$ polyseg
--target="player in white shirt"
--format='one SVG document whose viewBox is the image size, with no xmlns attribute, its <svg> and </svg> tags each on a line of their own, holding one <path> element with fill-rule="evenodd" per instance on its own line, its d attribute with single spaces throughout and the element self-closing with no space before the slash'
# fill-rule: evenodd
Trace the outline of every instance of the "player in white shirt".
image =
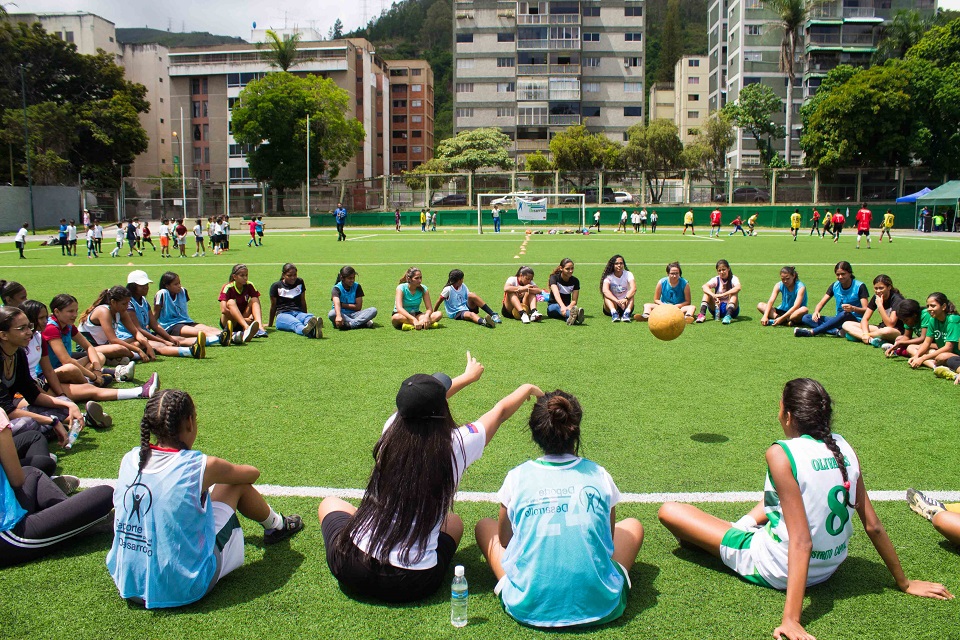
<svg viewBox="0 0 960 640">
<path fill-rule="evenodd" d="M 202 219 L 197 219 L 193 231 L 195 237 L 196 247 L 196 251 L 192 257 L 201 257 L 205 256 L 205 249 L 203 232 Z"/>
<path fill-rule="evenodd" d="M 28 223 L 24 223 L 17 233 L 15 239 L 15 244 L 19 252 L 20 259 L 25 259 L 24 250 L 29 227 Z"/>
<path fill-rule="evenodd" d="M 166 219 L 161 219 L 161 223 L 159 229 L 159 236 L 161 247 L 161 258 L 170 258 L 170 227 Z"/>
<path fill-rule="evenodd" d="M 110 255 L 115 258 L 118 257 L 120 251 L 124 242 L 125 238 L 125 233 L 122 222 L 118 222 L 116 232 L 116 246 Z"/>
<path fill-rule="evenodd" d="M 738 295 L 742 289 L 739 279 L 733 273 L 727 260 L 721 259 L 716 264 L 717 275 L 702 286 L 703 296 L 696 322 L 700 323 L 704 322 L 708 309 L 715 318 L 721 318 L 723 324 L 730 324 L 731 320 L 739 315 L 739 309 Z"/>
<path fill-rule="evenodd" d="M 603 313 L 611 317 L 613 322 L 631 322 L 637 286 L 633 274 L 628 270 L 622 255 L 617 254 L 610 258 L 601 276 L 601 291 L 603 298 Z"/>
</svg>

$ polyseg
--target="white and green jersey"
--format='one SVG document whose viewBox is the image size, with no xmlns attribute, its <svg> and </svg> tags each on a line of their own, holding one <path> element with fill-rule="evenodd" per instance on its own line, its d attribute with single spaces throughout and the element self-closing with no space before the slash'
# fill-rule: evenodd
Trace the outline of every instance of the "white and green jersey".
<svg viewBox="0 0 960 640">
<path fill-rule="evenodd" d="M 842 475 L 834 456 L 822 441 L 806 435 L 788 440 L 776 441 L 788 457 L 794 477 L 799 486 L 811 534 L 812 548 L 807 581 L 808 586 L 820 583 L 829 578 L 846 558 L 848 542 L 853 530 L 851 520 L 854 510 L 849 494 L 855 492 L 860 473 L 859 462 L 852 448 L 841 436 L 834 434 L 834 438 L 844 458 L 851 490 L 844 489 Z M 750 546 L 758 574 L 773 588 L 786 589 L 788 558 L 788 536 L 786 524 L 783 520 L 779 496 L 768 469 L 764 491 L 764 506 L 769 522 L 753 536 Z"/>
</svg>

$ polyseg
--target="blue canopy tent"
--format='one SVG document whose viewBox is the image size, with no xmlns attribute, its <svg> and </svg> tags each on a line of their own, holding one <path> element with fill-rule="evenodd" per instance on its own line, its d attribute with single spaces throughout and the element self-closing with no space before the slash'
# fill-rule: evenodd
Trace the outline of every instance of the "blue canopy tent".
<svg viewBox="0 0 960 640">
<path fill-rule="evenodd" d="M 960 204 L 960 180 L 950 181 L 931 191 L 927 194 L 919 197 L 916 202 L 917 207 L 923 206 L 931 208 L 931 217 L 938 207 L 944 207 L 950 209 L 946 212 L 944 230 L 952 231 L 955 227 L 957 217 L 956 213 L 957 209 Z M 926 228 L 926 222 L 924 231 L 931 230 Z"/>
<path fill-rule="evenodd" d="M 917 192 L 897 198 L 896 201 L 898 203 L 914 203 L 921 197 L 931 192 L 931 189 L 924 187 L 923 189 Z"/>
</svg>

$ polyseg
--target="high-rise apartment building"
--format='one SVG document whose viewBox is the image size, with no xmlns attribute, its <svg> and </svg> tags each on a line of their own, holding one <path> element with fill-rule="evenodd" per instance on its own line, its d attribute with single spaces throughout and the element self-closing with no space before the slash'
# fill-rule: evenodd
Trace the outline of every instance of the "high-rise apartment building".
<svg viewBox="0 0 960 640">
<path fill-rule="evenodd" d="M 707 57 L 687 55 L 680 58 L 674 66 L 674 82 L 658 82 L 651 85 L 648 102 L 648 112 L 651 120 L 658 119 L 668 119 L 677 126 L 680 139 L 686 145 L 692 143 L 699 134 L 702 126 L 708 118 L 706 86 L 708 79 L 708 70 Z"/>
<path fill-rule="evenodd" d="M 841 63 L 867 67 L 880 40 L 883 27 L 891 22 L 898 11 L 917 10 L 928 17 L 936 12 L 936 0 L 830 0 L 810 7 L 797 49 L 795 64 L 796 83 L 791 98 L 792 120 L 790 164 L 801 163 L 799 110 L 801 103 L 813 95 L 828 72 Z M 742 88 L 757 81 L 770 85 L 783 101 L 785 109 L 771 118 L 779 124 L 786 124 L 787 92 L 787 76 L 779 68 L 779 54 L 783 33 L 776 15 L 759 0 L 711 0 L 708 11 L 709 57 L 709 107 L 711 111 L 737 99 Z M 728 154 L 728 163 L 734 168 L 760 164 L 760 154 L 752 138 L 739 132 L 735 144 Z M 774 147 L 782 156 L 785 151 L 785 140 L 774 141 Z"/>
<path fill-rule="evenodd" d="M 528 152 L 548 151 L 549 138 L 569 126 L 583 123 L 592 131 L 602 132 L 613 140 L 623 141 L 628 127 L 644 122 L 644 0 L 559 0 L 516 2 L 498 0 L 454 1 L 454 132 L 483 127 L 498 127 L 515 141 L 512 151 L 520 164 Z"/>
<path fill-rule="evenodd" d="M 434 149 L 434 91 L 433 72 L 429 63 L 422 60 L 387 60 L 389 69 L 391 113 L 390 132 L 390 173 L 396 174 L 414 169 L 433 157 Z"/>
</svg>

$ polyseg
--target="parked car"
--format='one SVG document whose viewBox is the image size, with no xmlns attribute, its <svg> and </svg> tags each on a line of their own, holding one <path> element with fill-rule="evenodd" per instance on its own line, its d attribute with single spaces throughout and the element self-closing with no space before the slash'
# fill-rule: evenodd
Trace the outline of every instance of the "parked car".
<svg viewBox="0 0 960 640">
<path fill-rule="evenodd" d="M 531 195 L 529 192 L 519 192 L 517 193 L 503 196 L 493 200 L 490 205 L 513 206 L 517 197 L 525 197 Z"/>
<path fill-rule="evenodd" d="M 614 201 L 617 203 L 626 203 L 630 204 L 634 202 L 634 196 L 628 192 L 624 191 L 614 191 Z"/>
<path fill-rule="evenodd" d="M 595 187 L 587 187 L 581 191 L 585 196 L 585 203 L 598 203 L 597 195 L 599 190 Z M 613 203 L 615 197 L 613 189 L 605 187 L 603 190 L 602 201 L 604 203 Z M 581 202 L 579 198 L 569 196 L 563 199 L 563 203 L 576 203 Z"/>
<path fill-rule="evenodd" d="M 733 192 L 733 202 L 770 202 L 770 194 L 768 191 L 754 187 L 747 186 L 735 188 Z M 715 199 L 718 202 L 727 202 L 727 196 L 723 193 L 719 193 Z"/>
<path fill-rule="evenodd" d="M 435 194 L 431 201 L 432 206 L 449 206 L 464 205 L 468 204 L 467 197 L 465 194 L 449 194 L 445 195 Z"/>
</svg>

